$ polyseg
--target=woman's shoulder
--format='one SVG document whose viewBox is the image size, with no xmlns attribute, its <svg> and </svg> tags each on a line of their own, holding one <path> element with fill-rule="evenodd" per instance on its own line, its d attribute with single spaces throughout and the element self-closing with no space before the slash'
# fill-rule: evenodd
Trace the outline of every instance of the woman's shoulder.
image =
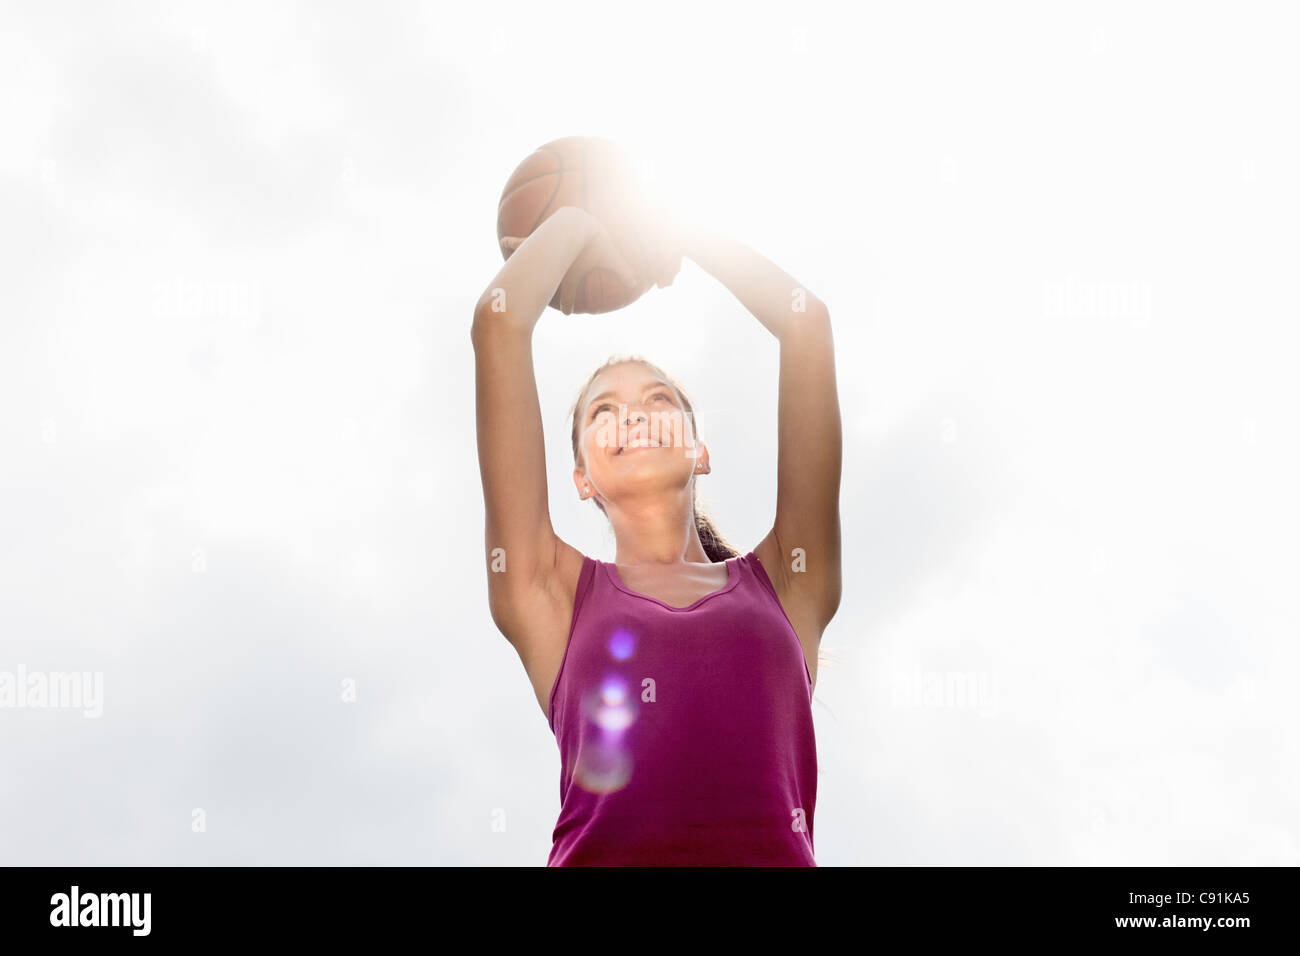
<svg viewBox="0 0 1300 956">
<path fill-rule="evenodd" d="M 554 590 L 573 598 L 582 577 L 599 562 L 593 558 L 556 536 L 556 554 L 554 564 Z"/>
</svg>

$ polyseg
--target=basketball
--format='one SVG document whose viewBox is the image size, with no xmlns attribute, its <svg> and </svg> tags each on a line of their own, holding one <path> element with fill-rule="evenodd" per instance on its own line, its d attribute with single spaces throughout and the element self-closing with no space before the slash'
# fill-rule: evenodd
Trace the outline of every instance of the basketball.
<svg viewBox="0 0 1300 956">
<path fill-rule="evenodd" d="M 639 276 L 647 275 L 643 253 L 633 229 L 627 225 L 631 206 L 639 196 L 635 176 L 627 157 L 611 139 L 577 136 L 558 139 L 540 146 L 518 165 L 505 184 L 499 203 L 497 222 L 498 244 L 504 236 L 527 237 L 558 208 L 576 205 L 601 221 L 619 253 Z M 594 269 L 579 280 L 574 307 L 576 313 L 607 313 L 628 305 L 652 287 L 652 280 L 634 291 L 608 269 Z M 560 309 L 558 291 L 549 306 Z"/>
</svg>

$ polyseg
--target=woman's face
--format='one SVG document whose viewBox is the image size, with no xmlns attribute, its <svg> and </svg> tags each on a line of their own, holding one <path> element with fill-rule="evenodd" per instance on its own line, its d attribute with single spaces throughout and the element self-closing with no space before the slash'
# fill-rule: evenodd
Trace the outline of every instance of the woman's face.
<svg viewBox="0 0 1300 956">
<path fill-rule="evenodd" d="M 651 494 L 660 490 L 679 491 L 689 483 L 692 475 L 705 472 L 707 451 L 697 444 L 678 392 L 641 363 L 622 363 L 602 370 L 589 386 L 580 409 L 579 435 L 582 458 L 573 472 L 580 493 L 586 485 L 607 501 L 626 493 Z M 696 469 L 695 449 L 701 453 L 700 468 Z"/>
</svg>

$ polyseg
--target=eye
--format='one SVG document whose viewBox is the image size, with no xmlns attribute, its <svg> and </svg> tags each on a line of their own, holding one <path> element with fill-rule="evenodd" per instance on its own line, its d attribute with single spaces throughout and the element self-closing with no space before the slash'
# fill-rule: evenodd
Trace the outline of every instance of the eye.
<svg viewBox="0 0 1300 956">
<path fill-rule="evenodd" d="M 651 399 L 655 399 L 658 398 L 667 401 L 672 402 L 670 397 L 667 393 L 660 391 L 662 392 L 657 392 L 650 396 Z"/>
<path fill-rule="evenodd" d="M 591 416 L 593 419 L 598 416 L 603 409 L 609 409 L 612 413 L 613 406 L 603 402 L 602 404 L 595 406 L 592 410 Z"/>
</svg>

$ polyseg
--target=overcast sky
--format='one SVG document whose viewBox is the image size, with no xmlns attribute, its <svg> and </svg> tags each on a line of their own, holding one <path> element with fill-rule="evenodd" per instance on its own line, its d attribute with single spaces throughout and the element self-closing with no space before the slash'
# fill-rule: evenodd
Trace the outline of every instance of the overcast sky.
<svg viewBox="0 0 1300 956">
<path fill-rule="evenodd" d="M 541 142 L 576 133 L 616 137 L 701 221 L 764 252 L 826 301 L 833 317 L 844 428 L 844 600 L 825 636 L 814 710 L 821 770 L 814 829 L 819 864 L 1299 864 L 1297 472 L 1297 62 L 1282 6 L 1055 5 L 659 4 L 631 21 L 613 4 L 30 3 L 6 3 L 0 18 L 0 539 L 0 672 L 101 674 L 102 717 L 69 708 L 0 708 L 0 862 L 15 864 L 545 864 L 559 804 L 559 753 L 517 657 L 488 617 L 473 409 L 472 305 L 497 270 L 495 206 L 510 170 Z M 534 336 L 554 526 L 583 553 L 612 561 L 614 540 L 602 515 L 573 494 L 566 413 L 586 375 L 612 354 L 641 353 L 683 381 L 712 457 L 702 491 L 721 531 L 746 552 L 769 530 L 775 500 L 777 343 L 718 283 L 688 262 L 675 285 L 610 316 L 544 315 Z"/>
</svg>

